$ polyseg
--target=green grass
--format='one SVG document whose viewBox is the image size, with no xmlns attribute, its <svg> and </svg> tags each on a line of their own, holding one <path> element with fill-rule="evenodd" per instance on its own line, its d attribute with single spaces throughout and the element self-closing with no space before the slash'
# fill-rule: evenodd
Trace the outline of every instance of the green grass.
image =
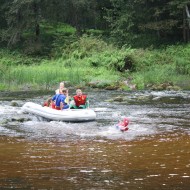
<svg viewBox="0 0 190 190">
<path fill-rule="evenodd" d="M 136 56 L 135 56 L 137 72 L 136 72 L 132 74 L 133 78 L 133 82 L 135 83 L 142 88 L 149 84 L 158 84 L 166 82 L 171 82 L 175 84 L 180 85 L 180 83 L 185 83 L 182 81 L 189 81 L 190 73 L 190 63 L 189 59 L 190 55 L 190 45 L 178 45 L 174 46 L 169 46 L 163 49 L 153 50 L 136 50 L 135 52 Z"/>
<path fill-rule="evenodd" d="M 44 33 L 54 35 L 62 34 L 63 35 L 71 35 L 75 33 L 76 31 L 77 30 L 73 27 L 64 23 L 49 23 L 45 21 L 44 21 L 40 23 L 40 27 L 43 34 Z"/>
<path fill-rule="evenodd" d="M 132 49 L 128 47 L 119 48 L 115 47 L 111 44 L 108 44 L 99 38 L 85 35 L 78 39 L 72 38 L 71 43 L 66 45 L 61 41 L 55 41 L 54 48 L 51 59 L 28 56 L 15 51 L 4 50 L 0 50 L 0 90 L 20 88 L 27 85 L 33 88 L 48 88 L 57 84 L 61 81 L 69 81 L 71 85 L 76 85 L 80 84 L 85 85 L 98 81 L 97 87 L 103 88 L 109 85 L 116 85 L 123 80 L 127 80 L 129 76 L 138 89 L 144 89 L 149 84 L 158 84 L 166 82 L 171 82 L 175 84 L 185 84 L 185 81 L 189 81 L 190 69 L 190 63 L 189 59 L 190 55 L 190 45 L 182 45 L 170 46 L 159 49 Z M 124 71 L 125 62 L 125 58 L 128 58 L 133 63 L 133 69 L 129 71 Z M 130 88 L 123 86 L 121 88 L 125 90 Z M 122 69 L 122 72 L 117 71 Z"/>
<path fill-rule="evenodd" d="M 37 65 L 26 65 L 10 66 L 5 74 L 0 76 L 2 84 L 7 84 L 7 88 L 13 87 L 13 89 L 16 85 L 21 86 L 27 85 L 34 86 L 42 86 L 45 88 L 58 84 L 61 81 L 69 81 L 73 85 L 83 83 L 87 83 L 95 81 L 109 81 L 110 83 L 119 80 L 119 75 L 111 70 L 105 69 L 107 68 L 102 67 L 98 69 L 90 66 L 85 60 L 72 60 L 72 66 L 66 66 L 68 60 L 59 59 L 55 60 L 43 61 Z M 4 85 L 2 89 L 5 89 Z"/>
</svg>

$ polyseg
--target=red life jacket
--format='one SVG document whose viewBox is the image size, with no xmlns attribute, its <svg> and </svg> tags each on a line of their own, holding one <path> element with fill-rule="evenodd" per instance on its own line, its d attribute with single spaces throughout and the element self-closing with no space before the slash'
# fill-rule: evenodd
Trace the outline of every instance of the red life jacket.
<svg viewBox="0 0 190 190">
<path fill-rule="evenodd" d="M 56 106 L 54 106 L 56 107 L 52 109 L 61 110 L 61 108 Z"/>
<path fill-rule="evenodd" d="M 85 105 L 86 104 L 86 100 L 87 96 L 85 95 L 78 96 L 76 95 L 73 97 L 76 105 L 78 107 L 81 105 Z"/>
<path fill-rule="evenodd" d="M 43 106 L 48 107 L 48 102 L 46 100 L 43 105 Z"/>
<path fill-rule="evenodd" d="M 56 109 L 55 102 L 52 102 L 51 107 L 52 109 Z"/>
</svg>

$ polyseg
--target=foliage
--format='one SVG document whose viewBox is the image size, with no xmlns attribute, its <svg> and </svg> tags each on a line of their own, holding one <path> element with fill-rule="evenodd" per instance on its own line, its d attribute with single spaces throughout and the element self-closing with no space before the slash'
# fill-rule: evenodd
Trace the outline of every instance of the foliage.
<svg viewBox="0 0 190 190">
<path fill-rule="evenodd" d="M 125 0 L 110 0 L 112 7 L 107 10 L 107 16 L 106 18 L 110 25 L 111 30 L 111 34 L 116 41 L 120 44 L 130 44 L 139 46 L 138 42 L 142 43 L 140 36 L 147 34 L 148 40 L 153 36 L 153 38 L 157 37 L 161 41 L 177 41 L 184 38 L 184 30 L 189 27 L 184 24 L 185 20 L 187 17 L 184 11 L 185 6 L 189 5 L 189 1 L 185 0 L 172 0 L 158 1 L 154 0 L 150 1 L 140 0 L 136 1 L 130 0 L 126 2 Z M 143 45 L 140 47 L 144 47 Z"/>
<path fill-rule="evenodd" d="M 185 10 L 185 6 L 188 9 L 190 5 L 188 0 L 167 0 L 161 1 L 153 0 L 149 1 L 145 0 L 104 0 L 100 1 L 94 0 L 82 0 L 78 1 L 74 0 L 20 0 L 0 1 L 0 26 L 1 24 L 0 35 L 1 39 L 10 46 L 24 43 L 30 47 L 29 52 L 35 53 L 36 48 L 37 50 L 36 54 L 41 54 L 45 50 L 42 48 L 48 44 L 48 49 L 51 49 L 55 37 L 56 39 L 56 44 L 59 36 L 54 37 L 55 32 L 65 36 L 69 36 L 75 32 L 77 37 L 79 37 L 84 34 L 97 36 L 98 35 L 107 34 L 107 39 L 121 46 L 126 44 L 135 47 L 145 47 L 159 45 L 162 43 L 171 43 L 190 40 L 188 36 L 190 31 L 188 16 Z M 70 27 L 67 29 L 62 27 L 65 23 L 74 27 L 72 32 Z M 46 33 L 44 29 L 48 27 L 48 23 L 51 23 Z M 51 43 L 47 43 L 51 35 Z"/>
<path fill-rule="evenodd" d="M 39 9 L 41 1 L 39 0 L 23 0 L 21 1 L 8 1 L 10 2 L 3 4 L 6 8 L 6 16 L 7 26 L 8 26 L 4 31 L 2 35 L 3 40 L 7 40 L 8 41 L 8 45 L 15 44 L 19 41 L 21 40 L 23 32 L 26 31 L 32 31 L 32 29 L 35 33 L 36 41 L 39 35 L 39 26 L 40 14 Z"/>
<path fill-rule="evenodd" d="M 69 56 L 65 55 L 61 58 L 57 58 L 50 60 L 42 60 L 38 59 L 37 64 L 35 62 L 33 57 L 33 59 L 28 56 L 24 56 L 16 52 L 14 53 L 9 52 L 5 53 L 5 50 L 1 52 L 3 58 L 1 59 L 2 65 L 7 65 L 9 72 L 5 73 L 1 77 L 1 81 L 3 81 L 11 86 L 15 86 L 15 84 L 23 86 L 27 84 L 44 86 L 42 87 L 46 88 L 56 84 L 63 80 L 68 81 L 72 84 L 75 84 L 93 82 L 94 80 L 101 81 L 105 81 L 100 83 L 107 85 L 115 81 L 118 81 L 120 77 L 114 70 L 108 70 L 104 63 L 101 64 L 100 67 L 92 67 L 92 61 L 94 56 L 100 55 L 100 62 L 103 61 L 104 54 L 101 55 L 101 51 L 107 47 L 106 43 L 97 39 L 89 37 L 88 41 L 86 37 L 82 37 L 78 42 L 74 42 L 67 50 Z M 86 52 L 85 56 L 82 57 L 81 54 Z M 78 44 L 82 44 L 79 47 Z M 30 64 L 31 61 L 34 64 Z"/>
<path fill-rule="evenodd" d="M 22 65 L 26 65 L 39 64 L 41 62 L 42 58 L 43 57 L 37 58 L 39 57 L 34 57 L 28 56 L 24 54 L 19 53 L 19 51 L 11 51 L 7 49 L 1 49 L 0 51 L 0 55 L 1 59 L 0 60 L 0 64 L 4 65 L 5 66 L 9 66 L 14 65 L 12 66 Z"/>
<path fill-rule="evenodd" d="M 73 67 L 68 67 L 67 69 L 61 61 L 51 61 L 47 63 L 47 61 L 41 63 L 41 65 L 31 66 L 20 65 L 19 67 L 11 66 L 9 68 L 9 72 L 2 76 L 1 77 L 1 81 L 5 81 L 5 83 L 12 85 L 10 86 L 20 85 L 22 86 L 28 84 L 42 86 L 43 88 L 47 88 L 51 86 L 55 85 L 61 81 L 69 81 L 71 85 L 72 84 L 74 85 L 82 83 L 83 81 L 87 83 L 88 82 L 96 80 L 103 80 L 107 81 L 110 76 L 112 75 L 112 78 L 109 79 L 112 83 L 114 80 L 118 80 L 119 76 L 115 73 L 111 72 L 104 68 L 100 68 L 98 72 L 97 73 L 97 69 L 95 69 L 88 67 L 81 67 L 80 65 Z"/>
<path fill-rule="evenodd" d="M 190 75 L 190 63 L 189 59 L 187 60 L 183 58 L 179 58 L 181 57 L 177 58 L 176 59 L 176 65 L 175 63 L 176 69 L 175 67 L 177 73 L 184 75 Z"/>
<path fill-rule="evenodd" d="M 84 35 L 75 42 L 70 44 L 67 48 L 64 53 L 64 56 L 68 55 L 68 51 L 75 57 L 80 59 L 81 58 L 88 57 L 96 53 L 102 52 L 104 49 L 109 47 L 109 45 L 107 44 L 102 40 L 98 38 L 90 37 L 86 36 L 88 35 Z"/>
<path fill-rule="evenodd" d="M 120 49 L 112 45 L 107 44 L 99 38 L 83 36 L 67 46 L 61 49 L 62 55 L 61 57 L 53 57 L 50 59 L 44 58 L 44 59 L 27 56 L 16 51 L 10 51 L 5 49 L 0 51 L 0 88 L 4 90 L 7 89 L 19 88 L 19 86 L 32 86 L 36 88 L 50 88 L 62 81 L 68 81 L 73 85 L 81 84 L 86 85 L 90 83 L 95 83 L 97 88 L 104 88 L 107 86 L 111 86 L 120 82 L 129 80 L 139 89 L 144 89 L 149 84 L 158 84 L 164 82 L 171 82 L 175 84 L 183 83 L 183 81 L 189 78 L 189 68 L 190 45 L 176 45 L 164 47 L 160 49 L 132 49 L 126 46 Z M 134 66 L 132 70 L 125 70 L 126 59 L 131 60 Z M 127 90 L 130 88 L 122 84 L 120 88 Z"/>
<path fill-rule="evenodd" d="M 125 59 L 127 58 L 132 60 L 133 59 L 131 53 L 132 55 L 133 50 L 131 48 L 127 48 L 119 49 L 115 47 L 112 45 L 108 44 L 99 38 L 85 35 L 83 35 L 80 39 L 72 43 L 63 49 L 63 51 L 62 55 L 63 59 L 66 59 L 66 66 L 74 66 L 74 61 L 73 63 L 72 59 L 79 59 L 79 63 L 81 59 L 85 59 L 85 62 L 89 65 L 93 67 L 105 67 L 108 69 L 120 71 L 124 71 L 125 67 Z"/>
<path fill-rule="evenodd" d="M 149 84 L 157 84 L 165 82 L 173 82 L 174 84 L 178 84 L 183 83 L 182 81 L 186 80 L 189 78 L 190 66 L 189 58 L 190 54 L 190 46 L 188 45 L 184 46 L 180 45 L 175 45 L 177 46 L 169 46 L 165 48 L 157 50 L 147 50 L 149 49 L 143 50 L 137 50 L 135 51 L 136 57 L 135 55 L 137 72 L 132 73 L 133 82 L 139 87 L 140 86 L 144 87 Z"/>
</svg>

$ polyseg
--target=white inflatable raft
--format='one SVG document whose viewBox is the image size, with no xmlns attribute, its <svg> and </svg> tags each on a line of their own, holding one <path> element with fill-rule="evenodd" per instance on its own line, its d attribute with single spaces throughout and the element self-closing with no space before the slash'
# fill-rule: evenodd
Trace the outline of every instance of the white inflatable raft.
<svg viewBox="0 0 190 190">
<path fill-rule="evenodd" d="M 94 110 L 90 109 L 76 109 L 58 110 L 52 109 L 48 107 L 44 107 L 38 104 L 30 102 L 26 102 L 22 107 L 22 111 L 25 113 L 31 113 L 42 117 L 50 120 L 65 121 L 77 122 L 88 121 L 92 121 L 96 119 L 96 114 Z"/>
</svg>

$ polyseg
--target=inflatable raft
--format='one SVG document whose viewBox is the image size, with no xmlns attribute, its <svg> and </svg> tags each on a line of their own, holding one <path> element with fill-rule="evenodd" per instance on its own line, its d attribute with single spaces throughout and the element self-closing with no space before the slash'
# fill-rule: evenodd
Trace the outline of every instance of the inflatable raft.
<svg viewBox="0 0 190 190">
<path fill-rule="evenodd" d="M 26 102 L 22 107 L 22 111 L 25 113 L 30 113 L 50 120 L 74 122 L 92 121 L 96 119 L 96 114 L 94 110 L 90 109 L 74 109 L 60 110 L 56 110 L 48 107 L 44 107 L 38 104 L 30 102 Z"/>
</svg>

